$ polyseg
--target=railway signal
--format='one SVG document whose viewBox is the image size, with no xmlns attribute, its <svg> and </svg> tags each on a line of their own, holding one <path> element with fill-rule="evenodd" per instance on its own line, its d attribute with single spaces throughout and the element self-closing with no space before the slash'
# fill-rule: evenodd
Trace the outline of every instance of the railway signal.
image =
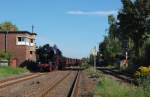
<svg viewBox="0 0 150 97">
<path fill-rule="evenodd" d="M 94 57 L 94 69 L 96 72 L 96 58 L 97 54 L 96 45 L 92 50 L 92 54 Z"/>
</svg>

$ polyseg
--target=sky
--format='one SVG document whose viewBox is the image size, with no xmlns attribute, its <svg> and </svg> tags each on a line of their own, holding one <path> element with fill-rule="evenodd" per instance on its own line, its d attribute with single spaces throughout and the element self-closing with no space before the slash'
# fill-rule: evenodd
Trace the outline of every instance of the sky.
<svg viewBox="0 0 150 97">
<path fill-rule="evenodd" d="M 117 15 L 117 11 L 121 8 L 121 1 L 119 0 L 0 0 L 0 23 L 1 23 L 5 21 L 10 21 L 16 25 L 17 25 L 20 30 L 23 30 L 32 31 L 32 25 L 34 25 L 34 30 L 37 34 L 36 43 L 39 47 L 39 45 L 43 45 L 47 43 L 53 46 L 55 43 L 62 52 L 64 56 L 74 58 L 80 58 L 89 56 L 91 49 L 95 46 L 99 47 L 98 46 L 99 42 L 101 42 L 106 34 L 106 29 L 108 29 L 108 20 L 107 18 L 109 14 L 112 14 Z"/>
</svg>

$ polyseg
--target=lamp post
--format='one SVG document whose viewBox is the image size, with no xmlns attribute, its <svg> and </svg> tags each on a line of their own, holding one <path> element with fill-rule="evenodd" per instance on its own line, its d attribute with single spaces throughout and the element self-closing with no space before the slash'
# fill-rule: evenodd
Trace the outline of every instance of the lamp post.
<svg viewBox="0 0 150 97">
<path fill-rule="evenodd" d="M 7 37 L 8 31 L 9 30 L 5 31 L 5 54 L 7 51 Z"/>
<path fill-rule="evenodd" d="M 92 55 L 94 56 L 94 69 L 96 72 L 96 59 L 97 53 L 96 46 L 95 46 L 92 51 Z"/>
</svg>

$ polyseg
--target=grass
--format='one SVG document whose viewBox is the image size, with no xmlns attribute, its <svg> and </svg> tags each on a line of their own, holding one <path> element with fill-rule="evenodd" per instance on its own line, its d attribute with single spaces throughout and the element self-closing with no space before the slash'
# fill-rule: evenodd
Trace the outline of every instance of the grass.
<svg viewBox="0 0 150 97">
<path fill-rule="evenodd" d="M 5 77 L 13 75 L 16 75 L 27 72 L 29 71 L 25 68 L 21 68 L 17 67 L 18 68 L 6 67 L 0 67 L 0 77 Z"/>
<path fill-rule="evenodd" d="M 124 83 L 122 83 L 114 79 L 109 77 L 98 70 L 95 71 L 93 67 L 89 67 L 89 68 L 85 70 L 85 71 L 89 77 L 97 77 L 99 78 L 99 82 L 96 87 L 95 92 L 94 94 L 99 96 L 106 97 L 150 97 L 150 83 L 144 83 L 144 85 L 141 84 L 140 86 L 135 86 L 130 84 Z"/>
<path fill-rule="evenodd" d="M 150 87 L 145 88 L 141 87 L 137 87 L 137 86 L 130 85 L 123 83 L 121 83 L 117 81 L 106 76 L 101 80 L 100 84 L 99 82 L 96 88 L 95 94 L 98 95 L 102 96 L 103 97 L 150 97 Z"/>
<path fill-rule="evenodd" d="M 102 72 L 98 71 L 100 70 L 96 70 L 92 67 L 88 67 L 90 68 L 85 69 L 85 71 L 89 77 L 94 78 L 94 77 L 97 78 L 101 77 L 102 78 L 103 76 Z"/>
</svg>

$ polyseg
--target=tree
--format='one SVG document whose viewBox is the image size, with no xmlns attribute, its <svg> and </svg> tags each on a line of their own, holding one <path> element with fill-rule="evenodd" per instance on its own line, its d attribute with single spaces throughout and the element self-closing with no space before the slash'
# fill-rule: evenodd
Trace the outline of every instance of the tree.
<svg viewBox="0 0 150 97">
<path fill-rule="evenodd" d="M 118 37 L 117 29 L 117 25 L 115 17 L 113 15 L 109 15 L 108 18 L 109 30 L 109 34 L 108 34 L 111 39 L 114 39 Z"/>
<path fill-rule="evenodd" d="M 136 57 L 136 63 L 138 64 L 139 59 L 140 55 L 140 47 L 142 47 L 145 40 L 148 39 L 148 34 L 150 34 L 150 9 L 149 11 L 150 6 L 147 4 L 148 0 L 136 0 L 135 2 L 131 2 L 131 0 L 122 0 L 123 7 L 120 11 L 117 18 L 118 18 L 119 33 L 121 38 L 121 39 L 126 40 L 128 40 L 128 42 L 130 38 L 133 42 L 134 43 L 133 50 Z"/>
<path fill-rule="evenodd" d="M 0 24 L 0 31 L 18 31 L 18 27 L 11 22 L 7 21 Z"/>
<path fill-rule="evenodd" d="M 12 56 L 9 52 L 5 53 L 7 52 L 1 51 L 0 52 L 0 60 L 10 60 Z"/>
<path fill-rule="evenodd" d="M 121 45 L 121 43 L 118 38 L 113 39 L 109 37 L 105 37 L 104 41 L 101 43 L 100 42 L 99 49 L 100 53 L 104 56 L 104 59 L 108 61 L 108 62 L 112 64 L 112 62 L 113 62 L 115 57 L 119 54 L 120 54 L 122 50 Z"/>
<path fill-rule="evenodd" d="M 149 61 L 150 55 L 150 39 L 146 41 L 145 42 L 141 50 L 141 56 L 142 62 L 140 63 L 146 66 L 149 66 L 150 64 L 150 59 Z"/>
</svg>

